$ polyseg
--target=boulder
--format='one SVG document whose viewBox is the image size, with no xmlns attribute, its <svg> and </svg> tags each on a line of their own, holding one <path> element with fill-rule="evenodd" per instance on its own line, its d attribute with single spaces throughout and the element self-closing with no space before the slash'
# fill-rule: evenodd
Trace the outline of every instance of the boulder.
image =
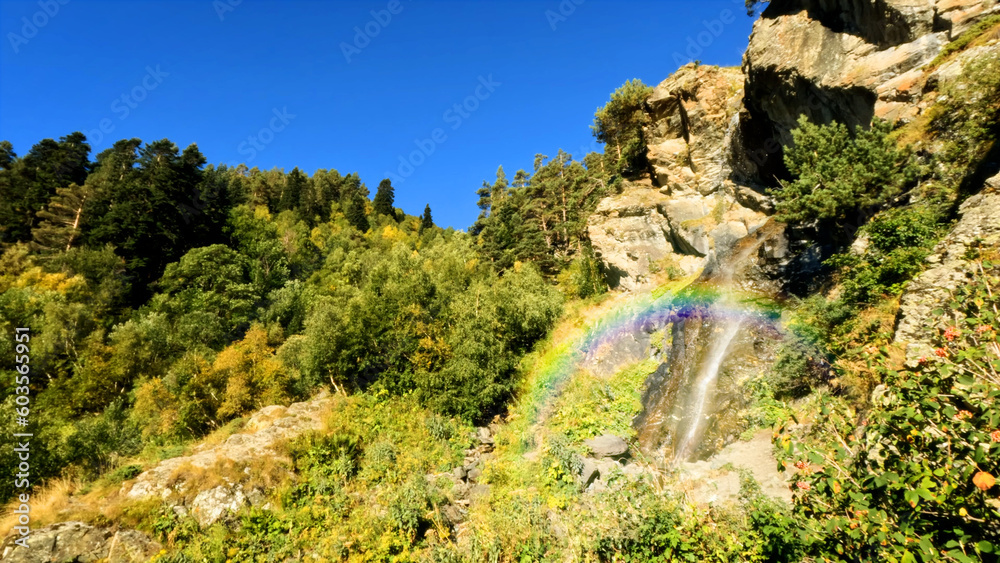
<svg viewBox="0 0 1000 563">
<path fill-rule="evenodd" d="M 602 459 L 597 462 L 597 470 L 602 481 L 607 482 L 612 474 L 616 471 L 621 471 L 622 467 L 618 462 L 612 459 Z"/>
<path fill-rule="evenodd" d="M 221 519 L 230 513 L 234 513 L 244 506 L 248 504 L 248 498 L 240 487 L 222 485 L 198 493 L 192 502 L 190 512 L 202 527 L 206 527 Z"/>
<path fill-rule="evenodd" d="M 490 429 L 487 427 L 476 427 L 476 437 L 481 445 L 488 445 L 492 446 L 494 443 L 491 433 Z"/>
<path fill-rule="evenodd" d="M 474 466 L 469 470 L 467 474 L 467 478 L 469 482 L 476 482 L 482 474 L 482 470 L 478 466 Z"/>
<path fill-rule="evenodd" d="M 604 435 L 587 440 L 584 443 L 591 451 L 595 457 L 614 457 L 624 455 L 628 450 L 628 446 L 625 440 L 619 436 L 611 435 Z"/>
<path fill-rule="evenodd" d="M 0 559 L 6 563 L 41 563 L 70 561 L 81 563 L 95 562 L 122 563 L 137 563 L 147 561 L 161 549 L 160 545 L 141 532 L 133 530 L 114 530 L 110 528 L 96 527 L 80 522 L 61 522 L 34 531 L 29 535 L 26 548 L 14 544 L 15 536 L 8 536 L 0 547 Z"/>
<path fill-rule="evenodd" d="M 148 497 L 168 498 L 175 494 L 186 492 L 183 481 L 172 488 L 166 485 L 173 481 L 172 477 L 188 468 L 208 471 L 221 464 L 229 463 L 246 466 L 256 463 L 261 457 L 278 457 L 276 446 L 303 433 L 322 428 L 324 413 L 333 405 L 333 399 L 324 393 L 309 401 L 294 404 L 286 408 L 278 406 L 266 407 L 252 417 L 243 431 L 228 437 L 223 443 L 211 445 L 204 444 L 196 448 L 192 454 L 165 460 L 123 485 L 122 492 L 127 498 L 136 499 Z"/>
<path fill-rule="evenodd" d="M 470 487 L 468 496 L 470 500 L 474 501 L 474 500 L 486 497 L 488 497 L 490 493 L 490 486 L 485 484 L 477 484 Z"/>
<path fill-rule="evenodd" d="M 590 458 L 584 458 L 583 461 L 580 476 L 580 481 L 583 488 L 585 489 L 599 477 L 600 473 L 596 461 Z"/>
</svg>

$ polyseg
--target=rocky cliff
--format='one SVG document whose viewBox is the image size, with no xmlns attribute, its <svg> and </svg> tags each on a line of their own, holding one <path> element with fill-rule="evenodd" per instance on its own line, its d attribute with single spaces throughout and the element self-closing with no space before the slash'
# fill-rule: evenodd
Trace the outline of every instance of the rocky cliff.
<svg viewBox="0 0 1000 563">
<path fill-rule="evenodd" d="M 963 65 L 987 45 L 968 52 L 938 68 L 930 65 L 950 42 L 986 16 L 1000 13 L 998 0 L 774 0 L 756 22 L 741 69 L 686 65 L 657 86 L 646 102 L 648 122 L 645 132 L 651 169 L 650 177 L 625 183 L 622 193 L 603 200 L 587 225 L 597 255 L 604 260 L 611 284 L 630 291 L 642 287 L 659 270 L 682 276 L 696 274 L 730 252 L 738 242 L 764 225 L 773 209 L 765 190 L 785 176 L 782 149 L 801 114 L 813 121 L 868 125 L 874 117 L 895 121 L 913 120 L 932 105 L 939 81 L 960 74 Z M 777 240 L 760 249 L 775 265 L 794 265 L 788 243 Z M 791 251 L 801 257 L 811 250 L 801 243 Z"/>
<path fill-rule="evenodd" d="M 971 51 L 937 68 L 930 65 L 947 43 L 989 14 L 1000 13 L 997 0 L 773 0 L 756 24 L 741 68 L 723 68 L 691 64 L 683 67 L 656 87 L 646 102 L 649 177 L 624 182 L 622 192 L 603 200 L 588 222 L 588 234 L 614 285 L 628 291 L 648 287 L 657 275 L 684 277 L 710 272 L 742 252 L 752 252 L 766 264 L 788 264 L 795 251 L 769 216 L 774 211 L 765 189 L 784 174 L 781 153 L 800 114 L 814 120 L 866 124 L 874 117 L 905 121 L 915 119 L 930 106 L 938 82 L 958 75 L 978 51 Z M 276 471 L 290 462 L 279 453 L 282 442 L 321 427 L 323 415 L 331 406 L 331 398 L 320 397 L 288 407 L 269 407 L 254 415 L 243 429 L 216 445 L 203 445 L 184 456 L 162 461 L 123 485 L 118 496 L 136 504 L 154 499 L 166 501 L 176 515 L 192 515 L 204 527 L 246 506 L 267 507 L 266 492 L 245 477 L 265 457 Z M 929 315 L 970 272 L 969 249 L 977 245 L 1000 246 L 1000 175 L 962 205 L 958 224 L 929 258 L 930 268 L 914 280 L 903 297 L 896 341 L 908 344 L 910 360 L 927 355 Z M 160 550 L 148 535 L 128 530 L 65 521 L 37 531 L 31 542 L 37 549 L 14 551 L 11 535 L 0 548 L 3 561 L 140 561 Z M 446 474 L 431 476 L 461 491 L 449 508 L 453 525 L 464 519 L 469 499 L 489 493 L 477 480 L 492 448 L 492 434 L 484 432 L 461 466 Z M 761 355 L 758 342 L 746 336 L 734 345 L 746 349 L 742 356 Z M 626 350 L 626 360 L 643 359 L 649 337 Z M 737 446 L 733 459 L 748 455 Z M 998 49 L 996 41 L 979 49 Z M 693 329 L 685 336 L 693 340 L 698 332 Z M 730 371 L 746 368 L 733 362 Z"/>
<path fill-rule="evenodd" d="M 782 170 L 780 147 L 791 142 L 790 132 L 800 115 L 806 115 L 811 121 L 824 123 L 834 120 L 851 125 L 867 125 L 874 116 L 894 121 L 911 119 L 924 109 L 920 104 L 923 68 L 939 54 L 944 46 L 986 15 L 1000 11 L 1000 5 L 993 0 L 773 0 L 755 24 L 744 59 L 743 69 L 746 79 L 745 111 L 741 117 L 745 130 L 753 136 L 745 144 L 766 149 L 757 153 L 761 167 L 756 171 L 758 179 L 767 182 Z"/>
<path fill-rule="evenodd" d="M 641 288 L 655 272 L 664 271 L 680 276 L 696 274 L 735 246 L 736 242 L 753 233 L 766 222 L 767 201 L 751 189 L 733 180 L 732 146 L 743 98 L 743 77 L 738 69 L 693 65 L 683 67 L 656 87 L 647 102 L 650 123 L 645 133 L 649 144 L 648 156 L 653 170 L 653 177 L 632 182 L 626 180 L 622 193 L 603 200 L 588 223 L 589 235 L 596 251 L 606 265 L 613 285 L 628 289 Z"/>
</svg>

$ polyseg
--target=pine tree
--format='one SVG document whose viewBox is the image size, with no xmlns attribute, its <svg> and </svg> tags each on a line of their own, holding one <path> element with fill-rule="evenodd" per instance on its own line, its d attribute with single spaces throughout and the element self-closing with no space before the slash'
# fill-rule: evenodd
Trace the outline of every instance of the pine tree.
<svg viewBox="0 0 1000 563">
<path fill-rule="evenodd" d="M 432 228 L 434 225 L 429 204 L 426 204 L 425 208 L 421 218 L 421 222 L 419 232 L 422 233 L 426 230 Z"/>
<path fill-rule="evenodd" d="M 504 171 L 502 165 L 497 169 L 496 180 L 491 189 L 491 201 L 495 204 L 501 204 L 507 195 L 509 185 Z"/>
<path fill-rule="evenodd" d="M 370 225 L 365 210 L 365 198 L 358 193 L 355 193 L 346 210 L 346 217 L 349 223 L 363 233 L 368 231 Z"/>
<path fill-rule="evenodd" d="M 292 210 L 300 207 L 303 201 L 303 197 L 308 195 L 309 185 L 309 178 L 296 167 L 287 175 L 284 188 L 282 191 L 278 209 L 282 211 L 288 210 Z"/>
<path fill-rule="evenodd" d="M 519 169 L 515 174 L 513 182 L 513 188 L 518 189 L 525 188 L 523 187 L 527 186 L 530 180 L 530 176 L 524 169 Z"/>
<path fill-rule="evenodd" d="M 89 185 L 80 186 L 74 183 L 67 188 L 57 188 L 57 195 L 52 198 L 45 209 L 39 211 L 37 215 L 42 221 L 32 232 L 35 248 L 48 251 L 68 251 L 79 238 L 85 206 L 93 191 Z"/>
<path fill-rule="evenodd" d="M 375 197 L 373 200 L 373 206 L 374 212 L 383 215 L 394 217 L 395 214 L 393 206 L 394 202 L 394 190 L 389 179 L 383 179 L 378 186 Z"/>
<path fill-rule="evenodd" d="M 614 172 L 629 177 L 633 177 L 645 171 L 648 166 L 643 126 L 648 118 L 644 111 L 645 101 L 653 90 L 640 80 L 635 79 L 627 82 L 613 93 L 609 102 L 595 113 L 594 123 L 591 127 L 594 135 L 599 141 L 606 144 L 605 152 Z"/>
<path fill-rule="evenodd" d="M 479 219 L 485 219 L 489 216 L 492 205 L 492 200 L 491 187 L 487 181 L 483 180 L 482 185 L 476 192 L 480 199 L 477 202 L 477 206 L 480 210 Z"/>
<path fill-rule="evenodd" d="M 32 230 L 40 221 L 37 214 L 56 193 L 56 189 L 65 187 L 73 183 L 84 184 L 91 165 L 89 158 L 90 148 L 83 133 L 76 132 L 57 140 L 45 139 L 33 146 L 24 158 L 18 158 L 9 142 L 0 146 L 0 243 L 31 240 Z"/>
<path fill-rule="evenodd" d="M 877 119 L 867 131 L 858 126 L 853 132 L 845 125 L 835 122 L 828 125 L 812 124 L 803 115 L 792 133 L 794 143 L 785 150 L 785 164 L 796 180 L 782 183 L 780 187 L 772 190 L 778 219 L 790 223 L 808 223 L 816 221 L 835 224 L 838 231 L 849 222 L 865 216 L 887 205 L 916 180 L 919 170 L 915 157 L 909 149 L 899 149 L 890 135 L 892 128 L 891 124 Z"/>
</svg>

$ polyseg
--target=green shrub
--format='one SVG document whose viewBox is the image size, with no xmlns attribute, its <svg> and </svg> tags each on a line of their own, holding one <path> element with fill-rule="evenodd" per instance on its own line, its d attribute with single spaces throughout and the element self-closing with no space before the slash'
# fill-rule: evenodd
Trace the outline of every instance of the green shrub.
<svg viewBox="0 0 1000 563">
<path fill-rule="evenodd" d="M 570 440 L 564 434 L 553 434 L 547 439 L 545 447 L 545 465 L 547 469 L 547 477 L 551 482 L 572 485 L 583 468 L 583 461 L 581 456 L 577 451 L 570 447 Z"/>
<path fill-rule="evenodd" d="M 788 336 L 780 348 L 773 369 L 768 378 L 768 383 L 776 399 L 794 399 L 804 397 L 813 391 L 816 387 L 828 383 L 830 376 L 830 365 L 824 352 L 815 343 L 795 334 Z"/>
<path fill-rule="evenodd" d="M 886 387 L 872 398 L 872 412 L 861 418 L 843 403 L 825 401 L 810 441 L 781 438 L 785 460 L 799 468 L 795 506 L 807 529 L 805 548 L 810 555 L 829 561 L 962 561 L 977 561 L 995 557 L 1000 545 L 1000 504 L 996 500 L 995 476 L 1000 474 L 1000 368 L 996 328 L 1000 322 L 1000 268 L 986 261 L 974 282 L 956 291 L 947 311 L 939 310 L 934 315 L 948 327 L 940 336 L 933 358 L 921 358 L 918 368 L 888 372 Z"/>
<path fill-rule="evenodd" d="M 573 297 L 584 299 L 589 297 L 606 293 L 608 288 L 606 279 L 603 273 L 599 262 L 594 255 L 593 251 L 588 245 L 582 254 L 572 261 L 569 266 L 560 273 L 559 278 L 560 283 L 565 289 L 566 293 Z"/>
<path fill-rule="evenodd" d="M 107 480 L 112 483 L 121 483 L 125 481 L 133 479 L 143 472 L 142 466 L 132 464 L 120 467 L 107 476 Z"/>
<path fill-rule="evenodd" d="M 969 62 L 965 66 L 960 77 L 945 85 L 941 90 L 946 99 L 932 114 L 930 129 L 946 141 L 944 153 L 942 159 L 946 165 L 961 174 L 968 174 L 968 168 L 976 166 L 997 136 L 1000 119 L 1000 54 L 992 52 Z"/>
<path fill-rule="evenodd" d="M 826 263 L 837 268 L 842 288 L 841 300 L 850 306 L 870 304 L 883 297 L 900 295 L 907 282 L 923 269 L 926 258 L 941 234 L 940 214 L 926 208 L 916 207 L 907 207 L 888 210 L 879 214 L 860 230 L 860 235 L 869 239 L 868 247 L 861 253 L 850 252 L 833 256 Z"/>
<path fill-rule="evenodd" d="M 882 208 L 902 193 L 916 179 L 919 169 L 910 150 L 898 149 L 889 135 L 892 128 L 889 123 L 877 119 L 868 130 L 858 127 L 852 132 L 844 125 L 836 122 L 826 125 L 811 124 L 804 115 L 798 120 L 799 127 L 792 132 L 794 143 L 785 150 L 785 163 L 795 179 L 772 191 L 779 220 L 793 223 L 830 222 L 843 228 L 871 210 Z"/>
<path fill-rule="evenodd" d="M 388 503 L 388 517 L 393 527 L 400 531 L 412 541 L 418 537 L 419 532 L 431 524 L 426 516 L 431 506 L 425 479 L 420 475 L 409 480 L 401 486 L 394 488 Z"/>
</svg>

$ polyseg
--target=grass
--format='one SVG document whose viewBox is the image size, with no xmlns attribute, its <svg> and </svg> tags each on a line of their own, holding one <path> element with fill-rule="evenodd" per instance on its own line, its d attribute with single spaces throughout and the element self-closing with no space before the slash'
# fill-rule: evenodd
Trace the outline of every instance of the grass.
<svg viewBox="0 0 1000 563">
<path fill-rule="evenodd" d="M 935 59 L 928 65 L 928 69 L 932 70 L 938 67 L 949 59 L 955 54 L 964 50 L 980 37 L 984 37 L 988 40 L 996 34 L 991 32 L 1000 32 L 1000 14 L 995 14 L 985 18 L 964 32 L 957 38 L 945 46 Z"/>
<path fill-rule="evenodd" d="M 551 431 L 566 435 L 575 444 L 603 434 L 613 434 L 628 439 L 636 437 L 631 420 L 642 411 L 641 396 L 647 379 L 659 366 L 659 360 L 647 359 L 625 367 L 608 380 L 596 377 L 586 372 L 581 372 L 575 375 L 559 399 L 549 425 Z"/>
</svg>

